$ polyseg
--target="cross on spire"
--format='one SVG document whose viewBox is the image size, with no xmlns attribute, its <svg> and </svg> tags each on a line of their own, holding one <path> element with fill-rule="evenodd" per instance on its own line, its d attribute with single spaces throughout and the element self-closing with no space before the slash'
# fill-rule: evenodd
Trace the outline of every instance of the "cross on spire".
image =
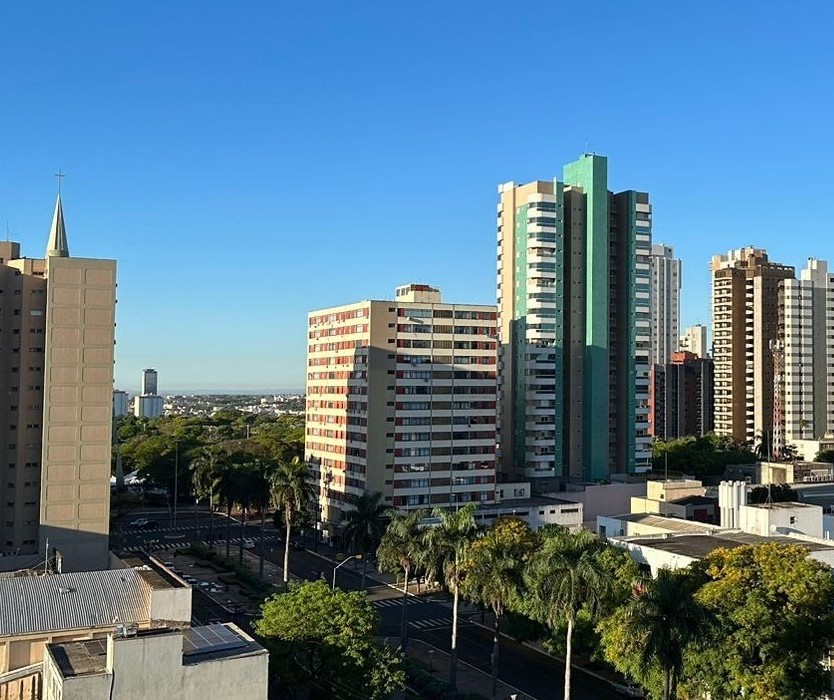
<svg viewBox="0 0 834 700">
<path fill-rule="evenodd" d="M 65 176 L 62 172 L 60 168 L 59 169 L 59 170 L 55 175 L 58 185 L 58 195 L 60 196 L 61 195 L 62 187 L 62 179 L 67 176 Z"/>
</svg>

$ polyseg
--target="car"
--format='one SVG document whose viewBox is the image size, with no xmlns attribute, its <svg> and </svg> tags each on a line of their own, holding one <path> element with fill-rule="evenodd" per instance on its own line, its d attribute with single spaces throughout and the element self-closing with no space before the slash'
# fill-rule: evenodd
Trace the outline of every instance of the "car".
<svg viewBox="0 0 834 700">
<path fill-rule="evenodd" d="M 164 561 L 163 564 L 166 567 L 170 569 L 174 568 L 173 567 L 173 562 L 169 561 Z"/>
<path fill-rule="evenodd" d="M 204 589 L 208 589 L 212 586 L 211 585 L 208 581 L 203 581 L 198 583 L 199 588 Z"/>
<path fill-rule="evenodd" d="M 614 690 L 624 697 L 635 698 L 644 698 L 645 696 L 643 689 L 639 685 L 631 683 L 611 683 Z"/>
<path fill-rule="evenodd" d="M 298 539 L 290 541 L 290 548 L 296 551 L 302 551 L 305 549 L 304 542 Z"/>
<path fill-rule="evenodd" d="M 128 523 L 132 527 L 144 527 L 149 521 L 145 518 L 138 518 Z"/>
<path fill-rule="evenodd" d="M 248 550 L 249 549 L 253 549 L 255 548 L 255 544 L 253 540 L 248 538 L 243 540 L 243 548 Z"/>
<path fill-rule="evenodd" d="M 141 525 L 141 529 L 147 530 L 154 529 L 158 527 L 158 522 L 156 521 L 150 520 L 146 520 L 142 526 Z"/>
</svg>

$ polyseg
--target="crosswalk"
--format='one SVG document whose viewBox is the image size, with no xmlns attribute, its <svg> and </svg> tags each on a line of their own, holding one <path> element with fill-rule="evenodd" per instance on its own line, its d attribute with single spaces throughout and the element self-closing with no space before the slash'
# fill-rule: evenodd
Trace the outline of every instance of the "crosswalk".
<svg viewBox="0 0 834 700">
<path fill-rule="evenodd" d="M 161 540 L 148 540 L 143 545 L 154 550 L 168 550 L 186 547 L 190 544 L 190 541 L 182 540 L 167 541 Z M 215 545 L 226 545 L 226 539 L 216 539 L 213 541 Z M 229 541 L 231 545 L 235 546 L 240 544 L 240 538 L 234 538 Z M 275 541 L 279 538 L 268 536 L 264 538 L 264 542 Z M 255 542 L 260 541 L 260 538 L 247 538 Z M 207 544 L 203 540 L 201 544 Z"/>
<path fill-rule="evenodd" d="M 402 607 L 402 598 L 391 598 L 393 599 L 388 599 L 372 601 L 371 605 L 376 608 L 395 607 L 393 606 Z M 409 599 L 408 605 L 419 604 L 424 604 L 430 601 L 419 599 Z"/>
<path fill-rule="evenodd" d="M 451 627 L 451 618 L 431 618 L 408 622 L 409 627 L 422 630 L 438 629 Z"/>
</svg>

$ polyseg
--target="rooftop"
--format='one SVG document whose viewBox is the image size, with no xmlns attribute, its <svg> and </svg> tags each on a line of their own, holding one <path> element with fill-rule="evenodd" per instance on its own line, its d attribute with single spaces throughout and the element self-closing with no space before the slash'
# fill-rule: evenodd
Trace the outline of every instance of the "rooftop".
<svg viewBox="0 0 834 700">
<path fill-rule="evenodd" d="M 622 521 L 632 522 L 668 530 L 679 533 L 704 533 L 719 529 L 719 526 L 711 524 L 645 513 L 633 513 L 613 516 L 614 519 Z"/>
<path fill-rule="evenodd" d="M 651 548 L 695 559 L 704 558 L 717 548 L 733 549 L 741 546 L 774 543 L 792 545 L 799 545 L 807 548 L 809 552 L 830 550 L 834 550 L 834 544 L 829 545 L 816 541 L 791 537 L 773 536 L 767 537 L 735 531 L 731 532 L 723 532 L 719 535 L 685 535 L 664 537 L 632 538 L 620 538 L 619 541 L 631 545 Z"/>
<path fill-rule="evenodd" d="M 191 628 L 181 631 L 174 631 L 167 629 L 145 630 L 127 637 L 116 637 L 116 654 L 118 654 L 118 643 L 123 639 L 146 639 L 153 636 L 177 634 L 182 637 L 183 665 L 190 665 L 225 658 L 244 656 L 256 653 L 267 653 L 262 647 L 232 622 Z M 48 649 L 64 678 L 76 676 L 101 674 L 107 671 L 107 638 L 63 643 L 49 644 Z"/>
<path fill-rule="evenodd" d="M 773 502 L 771 503 L 745 504 L 749 507 L 752 507 L 771 510 L 794 510 L 802 508 L 809 509 L 807 508 L 818 509 L 821 507 L 817 505 L 795 502 Z"/>
<path fill-rule="evenodd" d="M 670 501 L 668 502 L 678 505 L 691 505 L 695 506 L 700 505 L 712 505 L 717 506 L 717 499 L 704 496 L 692 495 Z"/>
<path fill-rule="evenodd" d="M 149 612 L 149 591 L 139 571 L 128 569 L 33 576 L 0 577 L 0 636 L 24 634 L 60 630 L 86 629 L 147 620 Z"/>
</svg>

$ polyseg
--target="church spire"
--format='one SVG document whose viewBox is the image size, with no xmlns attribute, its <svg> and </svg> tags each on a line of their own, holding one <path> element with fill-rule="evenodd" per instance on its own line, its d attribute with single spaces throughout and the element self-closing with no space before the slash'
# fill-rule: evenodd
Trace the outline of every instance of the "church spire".
<svg viewBox="0 0 834 700">
<path fill-rule="evenodd" d="M 58 182 L 58 193 L 46 251 L 46 257 L 69 257 L 69 251 L 66 234 L 61 198 L 61 181 L 64 176 L 60 171 L 56 175 Z"/>
</svg>

